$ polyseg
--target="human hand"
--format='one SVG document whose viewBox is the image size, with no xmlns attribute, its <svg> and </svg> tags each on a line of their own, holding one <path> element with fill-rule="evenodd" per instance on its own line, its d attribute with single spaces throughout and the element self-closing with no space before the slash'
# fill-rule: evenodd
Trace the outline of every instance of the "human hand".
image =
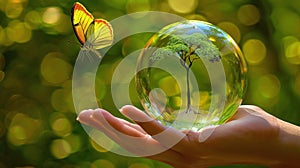
<svg viewBox="0 0 300 168">
<path fill-rule="evenodd" d="M 180 131 L 161 125 L 158 121 L 154 120 L 138 109 L 132 106 L 126 105 L 120 110 L 122 114 L 134 121 L 136 124 L 131 123 L 119 118 L 114 117 L 108 112 L 102 109 L 90 110 L 83 111 L 79 114 L 78 119 L 81 123 L 91 126 L 103 132 L 112 139 L 129 151 L 139 156 L 146 157 L 154 160 L 158 160 L 169 164 L 176 168 L 183 167 L 204 167 L 234 164 L 256 164 L 276 167 L 282 165 L 282 162 L 289 160 L 294 161 L 294 156 L 283 156 L 285 151 L 282 146 L 282 142 L 280 136 L 282 134 L 281 128 L 286 124 L 282 121 L 272 116 L 255 106 L 240 106 L 235 115 L 226 123 L 218 126 L 206 127 L 197 132 L 189 130 L 184 131 Z M 178 143 L 170 145 L 170 141 L 177 139 Z M 165 131 L 167 133 L 160 136 L 156 136 Z"/>
</svg>

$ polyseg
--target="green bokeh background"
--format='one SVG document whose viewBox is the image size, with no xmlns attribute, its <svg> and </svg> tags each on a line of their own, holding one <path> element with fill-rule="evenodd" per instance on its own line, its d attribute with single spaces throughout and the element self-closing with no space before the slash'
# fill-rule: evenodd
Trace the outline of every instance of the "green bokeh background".
<svg viewBox="0 0 300 168">
<path fill-rule="evenodd" d="M 0 0 L 0 139 L 0 167 L 73 167 L 134 168 L 171 167 L 162 163 L 142 158 L 132 158 L 117 155 L 106 150 L 91 141 L 76 119 L 76 115 L 72 100 L 72 72 L 80 47 L 71 26 L 70 13 L 74 1 L 68 0 Z M 243 103 L 258 105 L 273 115 L 300 126 L 300 1 L 296 0 L 198 0 L 102 0 L 94 1 L 80 0 L 96 18 L 103 18 L 111 20 L 123 15 L 134 12 L 152 10 L 173 13 L 189 19 L 195 19 L 208 21 L 220 27 L 231 35 L 236 41 L 245 55 L 248 65 L 249 84 L 247 94 Z M 114 69 L 121 60 L 133 51 L 142 48 L 151 35 L 147 33 L 131 36 L 117 43 L 103 60 L 103 65 L 96 81 L 97 86 L 96 90 L 99 106 L 107 109 L 117 116 L 121 116 L 114 106 L 110 93 L 110 80 Z M 140 107 L 134 88 L 131 87 L 132 99 L 136 106 Z M 238 167 L 256 167 L 239 165 Z"/>
</svg>

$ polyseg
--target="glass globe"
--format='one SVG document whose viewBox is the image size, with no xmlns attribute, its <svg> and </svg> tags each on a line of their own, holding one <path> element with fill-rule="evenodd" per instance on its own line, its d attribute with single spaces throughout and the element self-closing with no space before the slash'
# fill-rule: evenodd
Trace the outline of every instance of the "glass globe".
<svg viewBox="0 0 300 168">
<path fill-rule="evenodd" d="M 169 25 L 165 27 L 153 36 L 146 45 L 139 56 L 137 64 L 137 73 L 135 78 L 138 95 L 145 110 L 149 115 L 166 126 L 170 126 L 179 130 L 198 130 L 206 126 L 222 124 L 228 120 L 235 112 L 241 103 L 245 93 L 246 87 L 246 66 L 244 58 L 238 46 L 228 34 L 219 28 L 207 22 L 192 20 L 187 20 Z"/>
</svg>

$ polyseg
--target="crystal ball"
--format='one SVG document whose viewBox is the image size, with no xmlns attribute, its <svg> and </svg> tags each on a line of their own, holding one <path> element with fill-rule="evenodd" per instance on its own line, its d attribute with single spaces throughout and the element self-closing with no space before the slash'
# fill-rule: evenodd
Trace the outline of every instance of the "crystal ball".
<svg viewBox="0 0 300 168">
<path fill-rule="evenodd" d="M 207 22 L 192 20 L 186 20 L 168 25 L 151 37 L 140 53 L 137 63 L 137 72 L 135 77 L 136 87 L 142 105 L 148 115 L 157 120 L 164 125 L 172 127 L 179 130 L 193 130 L 197 131 L 206 126 L 219 125 L 225 122 L 233 116 L 244 97 L 246 89 L 247 81 L 246 74 L 247 70 L 245 60 L 240 49 L 234 40 L 225 32 L 216 26 Z"/>
</svg>

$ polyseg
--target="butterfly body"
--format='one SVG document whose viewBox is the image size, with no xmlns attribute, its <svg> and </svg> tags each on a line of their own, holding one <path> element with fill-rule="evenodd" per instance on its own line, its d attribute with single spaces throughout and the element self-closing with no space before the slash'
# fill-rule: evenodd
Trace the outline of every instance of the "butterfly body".
<svg viewBox="0 0 300 168">
<path fill-rule="evenodd" d="M 77 38 L 82 45 L 83 48 L 88 49 L 99 49 L 110 46 L 112 44 L 113 40 L 113 31 L 112 27 L 109 22 L 103 19 L 94 19 L 93 15 L 81 4 L 77 1 L 73 6 L 72 11 L 72 15 L 71 19 L 73 27 L 73 29 L 75 33 Z"/>
</svg>

